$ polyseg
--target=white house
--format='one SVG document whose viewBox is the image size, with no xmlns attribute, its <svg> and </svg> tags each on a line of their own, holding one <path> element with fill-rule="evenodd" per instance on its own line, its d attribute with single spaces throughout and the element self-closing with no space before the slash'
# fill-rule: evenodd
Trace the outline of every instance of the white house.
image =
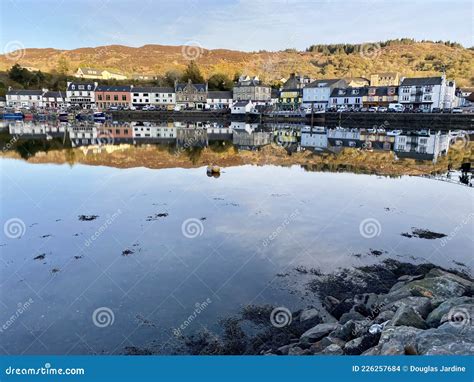
<svg viewBox="0 0 474 382">
<path fill-rule="evenodd" d="M 329 107 L 338 107 L 342 106 L 359 108 L 363 106 L 363 99 L 368 93 L 368 87 L 348 87 L 346 88 L 334 88 L 331 93 L 330 98 Z"/>
<path fill-rule="evenodd" d="M 44 106 L 43 99 L 43 94 L 47 92 L 47 89 L 37 90 L 25 90 L 23 89 L 19 90 L 15 90 L 10 87 L 6 93 L 6 107 L 25 107 L 36 108 Z"/>
<path fill-rule="evenodd" d="M 66 98 L 68 105 L 77 106 L 88 109 L 95 107 L 95 90 L 99 84 L 96 82 L 67 82 Z"/>
<path fill-rule="evenodd" d="M 426 112 L 430 112 L 434 108 L 451 108 L 454 106 L 455 98 L 455 81 L 447 81 L 445 75 L 436 77 L 408 78 L 403 78 L 399 88 L 399 103 L 403 104 L 408 107 L 415 109 L 420 109 Z"/>
<path fill-rule="evenodd" d="M 132 94 L 132 105 L 136 107 L 151 106 L 155 106 L 161 108 L 170 108 L 176 104 L 176 95 L 175 91 L 173 87 L 134 87 Z"/>
<path fill-rule="evenodd" d="M 207 105 L 212 109 L 225 108 L 229 108 L 232 106 L 233 100 L 233 95 L 232 91 L 208 91 L 208 93 L 206 101 Z"/>
<path fill-rule="evenodd" d="M 422 130 L 418 131 L 411 131 L 395 136 L 394 151 L 400 157 L 406 157 L 424 160 L 431 160 L 435 161 L 441 155 L 446 155 L 449 148 L 449 138 L 448 134 L 443 134 L 439 131 L 433 133 L 429 130 Z"/>
<path fill-rule="evenodd" d="M 328 144 L 327 133 L 326 129 L 323 127 L 314 127 L 312 128 L 308 126 L 302 128 L 301 133 L 301 147 L 313 148 L 317 150 L 321 150 L 327 148 Z"/>
<path fill-rule="evenodd" d="M 43 103 L 45 107 L 56 108 L 62 108 L 67 107 L 67 100 L 66 93 L 61 91 L 48 91 L 43 94 Z"/>
<path fill-rule="evenodd" d="M 245 101 L 238 101 L 233 104 L 231 110 L 231 114 L 244 114 L 248 113 L 252 111 L 254 107 L 254 104 L 249 100 Z"/>
<path fill-rule="evenodd" d="M 343 88 L 347 87 L 347 82 L 343 79 L 328 79 L 326 80 L 317 80 L 310 83 L 306 85 L 303 89 L 303 105 L 306 107 L 311 107 L 312 104 L 315 109 L 327 109 L 331 93 L 334 88 Z"/>
</svg>

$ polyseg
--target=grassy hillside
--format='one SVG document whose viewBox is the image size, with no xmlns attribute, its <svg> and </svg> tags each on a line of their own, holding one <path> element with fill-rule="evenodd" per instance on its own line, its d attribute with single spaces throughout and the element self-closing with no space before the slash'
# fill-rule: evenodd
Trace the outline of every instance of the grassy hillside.
<svg viewBox="0 0 474 382">
<path fill-rule="evenodd" d="M 457 44 L 438 42 L 417 42 L 407 39 L 383 42 L 376 44 L 348 45 L 315 45 L 304 51 L 288 50 L 276 52 L 244 52 L 220 49 L 209 50 L 198 47 L 147 45 L 138 48 L 116 45 L 68 50 L 46 49 L 28 49 L 0 56 L 0 70 L 7 70 L 16 62 L 23 66 L 37 68 L 44 72 L 64 72 L 71 74 L 80 66 L 88 66 L 117 71 L 127 74 L 138 73 L 164 75 L 168 72 L 182 72 L 191 58 L 195 60 L 206 78 L 219 72 L 232 78 L 237 73 L 257 74 L 266 81 L 271 83 L 286 77 L 292 72 L 304 73 L 316 78 L 325 78 L 345 76 L 361 76 L 380 71 L 397 71 L 406 76 L 425 76 L 436 75 L 445 68 L 448 78 L 454 78 L 459 86 L 474 86 L 474 50 L 465 48 Z"/>
</svg>

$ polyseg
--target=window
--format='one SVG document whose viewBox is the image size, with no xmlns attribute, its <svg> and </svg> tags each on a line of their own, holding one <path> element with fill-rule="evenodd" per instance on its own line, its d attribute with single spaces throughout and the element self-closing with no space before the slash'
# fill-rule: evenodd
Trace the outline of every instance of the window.
<svg viewBox="0 0 474 382">
<path fill-rule="evenodd" d="M 349 103 L 349 99 L 348 98 L 344 98 L 344 104 L 348 104 Z"/>
<path fill-rule="evenodd" d="M 360 98 L 355 98 L 355 102 L 356 104 L 360 104 Z"/>
<path fill-rule="evenodd" d="M 118 95 L 114 95 L 114 101 L 118 101 Z"/>
<path fill-rule="evenodd" d="M 110 95 L 106 95 L 106 101 L 110 101 Z"/>
<path fill-rule="evenodd" d="M 126 95 L 122 95 L 122 101 L 126 101 L 127 99 Z"/>
<path fill-rule="evenodd" d="M 101 101 L 102 101 L 102 95 L 98 95 L 98 100 Z"/>
</svg>

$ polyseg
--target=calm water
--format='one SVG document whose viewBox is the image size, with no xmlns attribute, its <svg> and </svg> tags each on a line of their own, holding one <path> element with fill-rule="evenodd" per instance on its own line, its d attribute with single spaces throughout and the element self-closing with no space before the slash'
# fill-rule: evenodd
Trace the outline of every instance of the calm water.
<svg viewBox="0 0 474 382">
<path fill-rule="evenodd" d="M 0 287 L 0 353 L 55 354 L 122 353 L 126 346 L 153 346 L 167 350 L 174 340 L 173 331 L 196 311 L 196 304 L 208 301 L 182 333 L 190 334 L 205 327 L 216 330 L 219 319 L 238 312 L 241 307 L 250 303 L 301 308 L 312 302 L 299 285 L 276 275 L 292 272 L 297 265 L 329 272 L 337 268 L 376 262 L 390 257 L 413 262 L 429 261 L 443 266 L 464 269 L 459 263 L 472 266 L 473 240 L 473 191 L 468 187 L 415 177 L 389 178 L 367 175 L 307 172 L 300 167 L 246 166 L 225 168 L 220 178 L 207 178 L 205 168 L 152 170 L 144 168 L 124 169 L 78 165 L 36 165 L 18 160 L 1 159 L 1 210 L 2 226 L 11 218 L 20 219 L 21 238 L 9 238 L 4 231 L 1 238 Z M 401 233 L 411 231 L 413 226 L 453 235 L 448 241 L 402 237 Z M 94 325 L 93 314 L 99 308 L 108 313 L 109 326 Z M 361 232 L 361 224 L 368 219 L 375 224 L 376 235 Z M 371 248 L 388 252 L 377 258 L 367 255 Z M 99 215 L 94 221 L 80 221 L 79 215 Z M 33 259 L 44 253 L 44 259 Z"/>
</svg>

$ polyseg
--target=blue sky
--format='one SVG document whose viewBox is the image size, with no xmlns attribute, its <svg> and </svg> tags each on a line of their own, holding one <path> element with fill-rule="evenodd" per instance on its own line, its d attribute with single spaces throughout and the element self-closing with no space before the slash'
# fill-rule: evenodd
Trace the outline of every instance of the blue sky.
<svg viewBox="0 0 474 382">
<path fill-rule="evenodd" d="M 206 48 L 223 48 L 249 51 L 258 50 L 278 50 L 288 48 L 304 49 L 314 43 L 368 42 L 403 37 L 421 39 L 457 41 L 468 47 L 473 45 L 473 2 L 469 0 L 438 1 L 434 0 L 391 1 L 383 0 L 227 0 L 72 0 L 1 0 L 0 50 L 4 51 L 10 46 L 15 47 L 20 44 L 28 48 L 44 48 L 48 47 L 64 49 L 115 44 L 138 46 L 149 44 L 178 45 L 189 43 L 196 43 Z"/>
</svg>

